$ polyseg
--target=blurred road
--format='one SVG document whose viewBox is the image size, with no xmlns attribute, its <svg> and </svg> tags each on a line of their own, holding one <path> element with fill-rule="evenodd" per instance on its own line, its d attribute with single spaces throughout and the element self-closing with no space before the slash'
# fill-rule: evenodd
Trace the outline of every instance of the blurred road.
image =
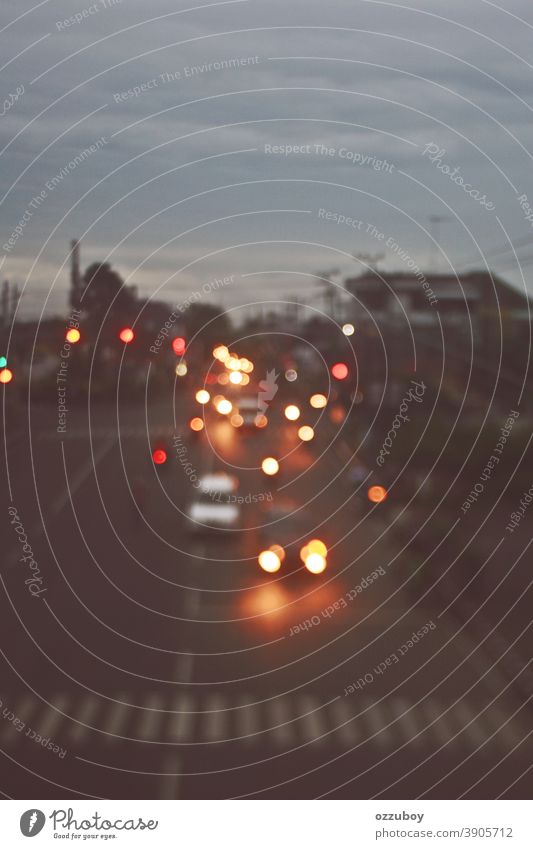
<svg viewBox="0 0 533 849">
<path fill-rule="evenodd" d="M 148 404 L 145 410 L 110 405 L 69 412 L 65 433 L 58 434 L 53 410 L 33 408 L 28 433 L 8 426 L 9 482 L 13 504 L 39 570 L 38 596 L 25 583 L 32 574 L 5 503 L 2 584 L 2 652 L 0 745 L 4 770 L 4 793 L 21 798 L 107 797 L 112 798 L 340 797 L 525 798 L 529 793 L 531 710 L 509 675 L 450 611 L 440 615 L 446 604 L 416 604 L 402 586 L 418 565 L 417 555 L 387 530 L 394 512 L 389 501 L 370 507 L 363 488 L 357 493 L 345 470 L 352 453 L 326 416 L 311 443 L 299 443 L 295 425 L 274 416 L 269 426 L 246 436 L 213 412 L 206 432 L 192 434 L 187 421 L 199 408 L 185 391 L 172 406 Z M 302 541 L 295 540 L 280 573 L 268 577 L 256 564 L 267 508 L 280 503 L 294 504 L 310 533 L 328 544 L 328 570 L 319 576 L 293 570 Z M 197 494 L 174 448 L 177 434 L 197 475 L 222 468 L 238 476 L 242 504 L 239 530 L 193 533 L 184 511 Z M 268 454 L 280 459 L 281 473 L 269 478 L 258 467 Z M 168 463 L 154 467 L 150 450 L 163 443 Z"/>
</svg>

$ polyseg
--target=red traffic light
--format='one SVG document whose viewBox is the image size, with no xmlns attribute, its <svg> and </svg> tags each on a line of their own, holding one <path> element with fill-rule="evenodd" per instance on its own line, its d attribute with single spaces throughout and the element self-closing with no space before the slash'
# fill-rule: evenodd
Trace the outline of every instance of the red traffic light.
<svg viewBox="0 0 533 849">
<path fill-rule="evenodd" d="M 164 464 L 167 460 L 167 454 L 165 450 L 160 448 L 153 450 L 152 457 L 154 464 L 159 465 Z"/>
<path fill-rule="evenodd" d="M 348 368 L 346 364 L 341 362 L 338 362 L 332 366 L 331 370 L 332 376 L 338 380 L 343 380 L 347 377 L 349 372 Z"/>
<path fill-rule="evenodd" d="M 128 327 L 121 329 L 119 336 L 121 341 L 127 344 L 131 342 L 134 338 L 134 333 L 132 329 Z"/>
<path fill-rule="evenodd" d="M 172 341 L 172 346 L 173 350 L 176 355 L 181 356 L 185 352 L 186 346 L 186 340 L 182 337 L 175 337 Z"/>
</svg>

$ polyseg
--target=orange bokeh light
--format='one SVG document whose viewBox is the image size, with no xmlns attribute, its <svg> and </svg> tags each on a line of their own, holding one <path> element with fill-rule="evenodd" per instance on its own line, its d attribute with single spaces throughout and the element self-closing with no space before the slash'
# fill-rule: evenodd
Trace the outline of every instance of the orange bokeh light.
<svg viewBox="0 0 533 849">
<path fill-rule="evenodd" d="M 80 340 L 81 336 L 80 331 L 75 328 L 71 328 L 67 330 L 65 337 L 67 342 L 74 344 Z"/>
<path fill-rule="evenodd" d="M 375 485 L 369 488 L 367 494 L 370 501 L 374 503 L 380 503 L 387 499 L 387 490 L 383 486 Z"/>
<path fill-rule="evenodd" d="M 190 427 L 193 431 L 198 432 L 204 429 L 204 423 L 202 418 L 198 417 L 195 417 L 191 419 L 190 423 Z"/>
</svg>

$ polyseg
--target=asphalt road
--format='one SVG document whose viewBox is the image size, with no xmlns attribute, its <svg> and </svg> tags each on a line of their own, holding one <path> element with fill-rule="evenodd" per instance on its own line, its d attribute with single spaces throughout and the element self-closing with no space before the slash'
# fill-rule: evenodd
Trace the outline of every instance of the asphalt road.
<svg viewBox="0 0 533 849">
<path fill-rule="evenodd" d="M 103 406 L 69 411 L 65 433 L 57 433 L 57 414 L 52 408 L 32 408 L 30 417 L 7 423 L 8 485 L 12 495 L 3 508 L 1 743 L 4 795 L 16 798 L 211 798 L 248 797 L 525 798 L 529 793 L 531 710 L 506 664 L 496 664 L 486 648 L 446 604 L 418 602 L 404 585 L 418 566 L 417 554 L 388 529 L 395 512 L 389 502 L 373 507 L 349 482 L 345 467 L 352 451 L 325 414 L 311 443 L 299 443 L 295 426 L 273 412 L 268 428 L 246 435 L 211 413 L 207 430 L 194 435 L 186 424 L 198 407 L 184 388 L 170 404 Z M 239 477 L 241 525 L 231 532 L 193 531 L 184 513 L 198 491 L 187 475 L 181 457 L 199 474 L 224 468 Z M 294 542 L 279 573 L 268 577 L 257 565 L 269 506 L 293 503 L 303 542 Z M 295 569 L 299 545 L 314 535 L 328 545 L 328 570 L 318 577 Z M 259 470 L 261 459 L 270 454 L 280 459 L 280 474 L 270 478 Z M 169 456 L 163 467 L 152 465 L 150 451 L 163 440 Z M 268 528 L 272 538 L 293 532 L 283 524 Z M 32 554 L 19 541 L 21 525 Z M 311 422 L 309 407 L 298 424 Z"/>
</svg>

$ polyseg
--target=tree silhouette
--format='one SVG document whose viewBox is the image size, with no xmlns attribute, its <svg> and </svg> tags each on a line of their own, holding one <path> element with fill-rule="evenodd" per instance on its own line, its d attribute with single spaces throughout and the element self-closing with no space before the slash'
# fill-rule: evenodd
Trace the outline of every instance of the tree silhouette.
<svg viewBox="0 0 533 849">
<path fill-rule="evenodd" d="M 135 309 L 136 297 L 132 289 L 124 285 L 124 281 L 118 273 L 112 269 L 109 263 L 93 263 L 86 270 L 83 277 L 83 293 L 81 299 L 81 306 L 84 316 L 84 321 L 93 338 L 100 330 L 104 337 L 111 333 L 115 334 L 123 326 L 128 324 L 135 317 Z"/>
</svg>

